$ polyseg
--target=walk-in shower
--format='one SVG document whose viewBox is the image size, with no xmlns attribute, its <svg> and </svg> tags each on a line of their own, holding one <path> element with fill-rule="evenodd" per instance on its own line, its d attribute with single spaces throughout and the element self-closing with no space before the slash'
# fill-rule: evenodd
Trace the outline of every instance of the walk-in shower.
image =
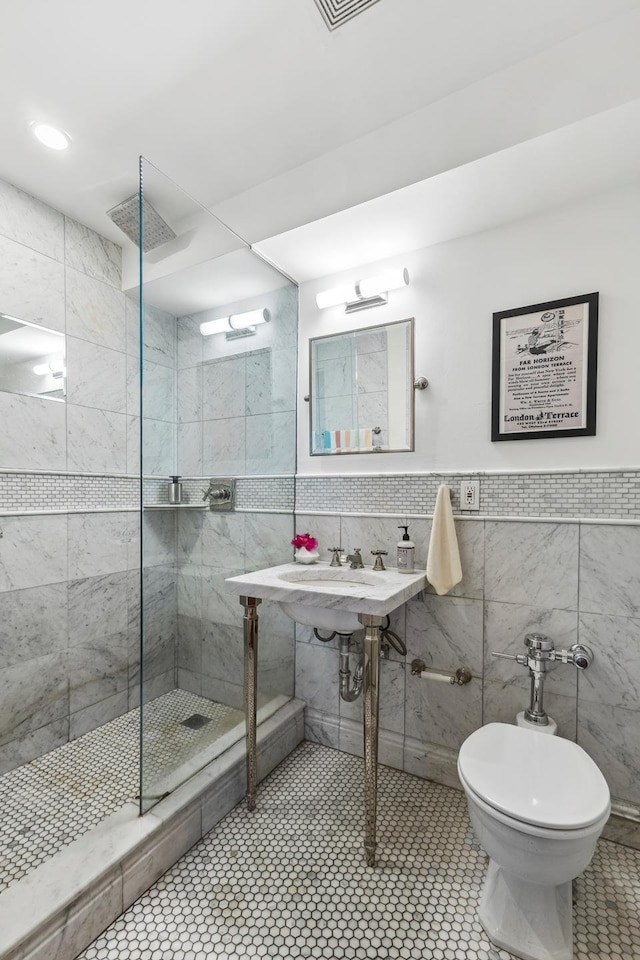
<svg viewBox="0 0 640 960">
<path fill-rule="evenodd" d="M 244 735 L 242 610 L 222 589 L 227 576 L 290 559 L 293 524 L 297 342 L 297 289 L 294 283 L 254 253 L 247 244 L 146 161 L 141 161 L 139 185 L 132 179 L 128 221 L 142 231 L 136 241 L 119 245 L 8 186 L 7 195 L 19 213 L 40 227 L 32 260 L 42 264 L 42 278 L 31 273 L 22 316 L 41 354 L 18 358 L 23 365 L 38 361 L 50 379 L 51 340 L 66 378 L 37 393 L 16 373 L 11 382 L 28 386 L 8 392 L 0 381 L 0 411 L 7 426 L 0 454 L 0 915 L 4 897 L 73 844 L 133 802 L 142 816 L 231 747 L 240 750 Z M 261 620 L 258 721 L 272 720 L 294 695 L 294 623 L 273 608 Z M 210 333 L 211 321 L 259 312 L 269 323 L 239 323 L 233 332 Z M 144 242 L 151 221 L 145 203 L 170 226 L 158 244 Z M 233 487 L 233 498 L 204 496 L 222 480 Z M 17 315 L 19 295 L 12 290 L 0 310 Z M 27 222 L 25 237 L 33 239 L 37 230 Z"/>
</svg>

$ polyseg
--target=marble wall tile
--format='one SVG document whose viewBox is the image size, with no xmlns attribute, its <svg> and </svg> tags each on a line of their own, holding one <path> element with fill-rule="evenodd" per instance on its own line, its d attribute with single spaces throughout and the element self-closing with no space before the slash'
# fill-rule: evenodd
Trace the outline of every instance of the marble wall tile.
<svg viewBox="0 0 640 960">
<path fill-rule="evenodd" d="M 128 685 L 128 636 L 127 632 L 113 633 L 88 633 L 69 650 L 69 706 L 71 714 L 96 704 L 119 693 L 126 693 Z"/>
<path fill-rule="evenodd" d="M 304 726 L 305 739 L 335 749 L 339 749 L 339 741 L 340 725 L 338 717 L 332 717 L 316 712 L 309 708 L 305 708 L 305 728 Z"/>
<path fill-rule="evenodd" d="M 65 328 L 64 267 L 58 261 L 0 235 L 0 288 L 2 292 L 2 312 L 26 321 L 37 323 L 63 333 Z"/>
<path fill-rule="evenodd" d="M 388 432 L 388 400 L 386 391 L 359 394 L 357 398 L 357 424 L 372 429 L 379 426 L 382 432 L 374 438 L 374 444 L 380 444 L 384 447 L 388 442 L 387 436 Z"/>
<path fill-rule="evenodd" d="M 202 601 L 203 619 L 210 622 L 234 626 L 241 623 L 242 609 L 237 596 L 229 594 L 225 591 L 224 578 L 231 576 L 238 575 L 244 572 L 243 568 L 237 570 L 229 569 L 223 570 L 209 567 L 206 574 L 206 581 L 203 588 Z"/>
<path fill-rule="evenodd" d="M 139 358 L 140 352 L 140 331 L 139 308 L 139 296 L 126 294 L 125 299 L 126 350 L 127 354 Z"/>
<path fill-rule="evenodd" d="M 295 533 L 311 533 L 318 541 L 318 549 L 322 560 L 330 559 L 329 551 L 333 547 L 344 546 L 341 542 L 340 535 L 340 516 L 334 516 L 314 515 L 297 513 L 295 517 Z"/>
<path fill-rule="evenodd" d="M 166 620 L 167 627 L 154 630 L 145 628 L 143 663 L 143 674 L 146 693 L 146 681 L 156 677 L 171 678 L 171 682 L 167 689 L 174 689 L 176 679 L 176 663 L 177 647 L 175 635 L 175 627 L 176 621 L 174 616 L 172 621 Z M 129 679 L 130 685 L 133 678 L 130 670 Z M 173 628 L 168 629 L 169 625 Z"/>
<path fill-rule="evenodd" d="M 69 616 L 69 647 L 75 647 L 84 643 L 87 637 L 102 637 L 126 632 L 128 625 L 128 573 L 124 572 L 72 581 L 68 584 Z"/>
<path fill-rule="evenodd" d="M 554 642 L 556 649 L 568 649 L 578 640 L 578 620 L 576 611 L 561 610 L 507 603 L 487 602 L 485 606 L 485 658 L 484 673 L 485 679 L 500 680 L 509 683 L 528 676 L 527 668 L 510 661 L 490 656 L 492 651 L 511 654 L 521 654 L 525 652 L 524 640 L 526 633 L 540 633 L 549 636 Z M 545 682 L 545 689 L 568 695 L 575 696 L 576 688 L 576 670 L 573 666 L 557 662 L 550 665 Z"/>
<path fill-rule="evenodd" d="M 246 356 L 246 414 L 251 415 L 295 410 L 296 401 L 297 355 L 295 348 L 257 351 Z"/>
<path fill-rule="evenodd" d="M 4 181 L 0 181 L 0 222 L 2 235 L 12 239 L 59 261 L 63 261 L 64 251 L 64 216 L 48 205 Z"/>
<path fill-rule="evenodd" d="M 53 653 L 59 653 L 67 648 L 67 583 L 58 583 L 0 593 L 0 644 L 2 668 Z"/>
<path fill-rule="evenodd" d="M 68 266 L 65 271 L 66 280 L 67 334 L 123 352 L 126 351 L 125 299 L 123 293 L 107 284 L 87 276 Z"/>
<path fill-rule="evenodd" d="M 173 564 L 176 556 L 176 511 L 166 510 L 168 511 L 144 511 L 143 516 L 143 564 L 145 568 L 160 565 Z"/>
<path fill-rule="evenodd" d="M 68 403 L 66 407 L 67 415 L 67 470 L 87 472 L 126 473 L 127 441 L 127 420 L 125 415 L 76 405 Z"/>
<path fill-rule="evenodd" d="M 212 420 L 242 417 L 246 412 L 245 394 L 246 382 L 246 359 L 242 356 L 222 359 L 207 363 L 202 367 L 203 399 L 202 411 L 204 420 Z"/>
<path fill-rule="evenodd" d="M 126 416 L 126 473 L 140 473 L 140 418 L 136 416 Z"/>
<path fill-rule="evenodd" d="M 140 567 L 141 557 L 141 538 L 142 514 L 138 511 L 134 512 L 130 512 L 126 514 L 126 533 L 125 533 L 127 544 L 127 567 L 131 570 L 136 570 Z"/>
<path fill-rule="evenodd" d="M 195 675 L 201 676 L 202 671 L 202 658 L 204 638 L 204 629 L 200 618 L 179 613 L 177 620 L 177 664 L 178 670 L 185 670 Z"/>
<path fill-rule="evenodd" d="M 145 674 L 143 685 L 142 695 L 143 703 L 147 703 L 175 689 L 176 685 L 176 670 L 172 668 L 163 673 L 155 675 L 151 674 Z M 139 704 L 139 686 L 137 682 L 130 687 L 129 697 L 130 709 Z"/>
<path fill-rule="evenodd" d="M 238 622 L 233 625 L 216 623 L 211 621 L 203 621 L 204 633 L 204 638 L 202 646 L 202 675 L 208 677 L 241 685 L 243 681 L 244 647 L 241 613 L 242 607 L 238 606 Z"/>
<path fill-rule="evenodd" d="M 175 423 L 144 418 L 143 423 L 143 474 L 148 475 L 168 477 L 175 473 L 177 433 Z"/>
<path fill-rule="evenodd" d="M 617 708 L 609 705 L 590 702 L 581 702 L 578 717 L 578 742 L 596 762 L 608 783 L 613 797 L 631 802 L 636 804 L 640 803 L 640 711 Z"/>
<path fill-rule="evenodd" d="M 529 707 L 530 697 L 530 684 L 526 670 L 522 669 L 523 673 L 510 681 L 485 680 L 483 687 L 483 723 L 497 722 L 514 723 L 517 714 Z M 557 694 L 551 685 L 545 686 L 544 707 L 549 716 L 555 720 L 558 725 L 558 735 L 575 741 L 577 721 L 577 678 L 572 675 L 573 695 Z"/>
<path fill-rule="evenodd" d="M 180 424 L 202 420 L 202 366 L 179 369 L 177 381 L 177 417 Z"/>
<path fill-rule="evenodd" d="M 462 598 L 436 597 L 425 593 L 406 604 L 406 628 L 407 660 L 418 658 L 424 660 L 428 668 L 453 673 L 459 666 L 466 665 L 475 677 L 483 677 L 483 605 L 481 600 Z"/>
<path fill-rule="evenodd" d="M 204 530 L 207 520 L 207 511 L 178 511 L 176 517 L 176 560 L 180 570 L 186 564 L 200 567 L 202 560 L 202 546 Z"/>
<path fill-rule="evenodd" d="M 487 521 L 485 525 L 485 599 L 512 603 L 573 610 L 577 609 L 579 527 L 575 524 L 499 522 Z"/>
<path fill-rule="evenodd" d="M 177 319 L 177 364 L 179 369 L 195 366 L 203 362 L 203 338 L 199 328 L 199 322 L 191 317 L 184 316 Z"/>
<path fill-rule="evenodd" d="M 0 745 L 20 739 L 53 721 L 67 718 L 69 711 L 69 700 L 66 658 L 64 652 L 49 654 L 13 664 L 0 672 Z"/>
<path fill-rule="evenodd" d="M 245 552 L 247 569 L 259 569 L 284 563 L 291 562 L 291 540 L 294 535 L 292 514 L 273 514 L 245 513 Z"/>
<path fill-rule="evenodd" d="M 142 400 L 143 416 L 150 419 L 175 422 L 176 418 L 176 375 L 173 369 L 162 364 L 155 363 L 145 360 L 143 367 L 143 387 Z"/>
<path fill-rule="evenodd" d="M 21 469 L 65 470 L 67 466 L 65 404 L 41 399 L 4 393 L 0 392 L 0 421 L 2 425 L 2 464 L 4 468 Z"/>
<path fill-rule="evenodd" d="M 239 475 L 246 473 L 245 452 L 245 417 L 235 417 L 224 420 L 205 420 L 203 424 L 203 461 L 204 473 L 211 476 Z"/>
<path fill-rule="evenodd" d="M 400 734 L 404 733 L 405 725 L 405 668 L 403 663 L 391 661 L 381 660 L 380 667 L 380 691 L 379 724 L 380 728 Z M 363 694 L 356 701 L 348 702 L 339 697 L 339 707 L 340 717 L 363 723 Z M 352 676 L 358 661 L 357 656 L 351 656 L 351 663 Z M 333 668 L 337 670 L 337 664 Z"/>
<path fill-rule="evenodd" d="M 129 544 L 133 532 L 131 515 L 126 513 L 87 513 L 69 515 L 68 521 L 69 537 L 69 579 L 75 580 L 123 571 L 129 567 Z"/>
<path fill-rule="evenodd" d="M 176 580 L 177 600 L 177 610 L 178 616 L 185 616 L 191 618 L 200 618 L 202 614 L 202 605 L 201 601 L 202 591 L 202 571 L 200 565 L 190 565 L 182 564 L 179 569 Z"/>
<path fill-rule="evenodd" d="M 341 516 L 341 544 L 344 550 L 350 553 L 353 547 L 361 547 L 363 560 L 366 567 L 372 567 L 375 558 L 371 554 L 371 549 L 383 549 L 388 551 L 388 556 L 382 558 L 386 567 L 397 567 L 397 544 L 401 538 L 404 531 L 399 529 L 399 519 L 373 516 L 362 517 L 354 516 Z"/>
<path fill-rule="evenodd" d="M 579 640 L 592 649 L 595 658 L 587 670 L 578 672 L 579 704 L 588 701 L 640 711 L 640 620 L 623 617 L 603 616 L 585 613 L 579 616 Z"/>
<path fill-rule="evenodd" d="M 234 569 L 244 570 L 245 562 L 245 523 L 246 513 L 217 513 L 213 511 L 207 511 L 202 515 L 198 514 L 201 519 L 202 551 L 202 562 L 205 567 L 213 567 L 221 570 Z M 209 573 L 205 571 L 203 576 L 207 577 Z"/>
<path fill-rule="evenodd" d="M 0 593 L 45 584 L 67 581 L 67 516 L 17 516 L 0 518 Z"/>
<path fill-rule="evenodd" d="M 640 527 L 580 524 L 580 610 L 585 612 L 607 614 L 615 616 L 640 617 L 640 589 L 638 585 L 638 571 L 640 567 Z"/>
<path fill-rule="evenodd" d="M 201 687 L 202 691 L 201 695 L 206 698 L 233 708 L 239 710 L 243 710 L 244 700 L 243 686 L 232 683 L 225 680 L 220 680 L 203 674 Z"/>
<path fill-rule="evenodd" d="M 291 473 L 295 471 L 295 413 L 286 412 L 246 417 L 246 472 L 250 475 L 271 475 L 281 473 Z"/>
<path fill-rule="evenodd" d="M 467 685 L 461 687 L 412 676 L 409 665 L 406 665 L 406 701 L 405 724 L 406 730 L 415 738 L 455 749 L 459 748 L 465 738 L 482 724 L 482 685 L 476 678 Z"/>
<path fill-rule="evenodd" d="M 304 701 L 308 707 L 323 714 L 339 716 L 338 655 L 336 651 L 309 644 L 299 644 L 296 651 L 295 680 L 296 697 Z"/>
<path fill-rule="evenodd" d="M 128 693 L 126 689 L 96 703 L 92 703 L 88 706 L 71 713 L 69 720 L 69 739 L 74 740 L 88 732 L 97 728 L 108 722 L 121 716 L 128 711 Z"/>
<path fill-rule="evenodd" d="M 204 472 L 203 459 L 203 426 L 201 421 L 189 423 L 179 423 L 177 431 L 177 469 L 179 474 L 183 476 L 202 476 Z"/>
<path fill-rule="evenodd" d="M 65 260 L 66 264 L 96 279 L 110 284 L 120 290 L 121 286 L 122 260 L 122 248 L 84 225 L 68 217 L 65 217 Z"/>
<path fill-rule="evenodd" d="M 175 633 L 175 621 L 177 614 L 177 575 L 173 565 L 146 568 L 142 574 L 145 631 L 162 634 L 171 638 Z"/>
<path fill-rule="evenodd" d="M 175 370 L 177 354 L 177 324 L 175 316 L 149 303 L 145 303 L 144 312 L 144 348 L 143 355 L 145 360 L 168 366 Z"/>
<path fill-rule="evenodd" d="M 44 725 L 29 733 L 25 733 L 18 739 L 9 740 L 5 745 L 0 746 L 0 776 L 9 771 L 49 752 L 65 744 L 69 738 L 69 718 L 65 717 Z"/>
<path fill-rule="evenodd" d="M 120 413 L 124 413 L 127 409 L 126 355 L 120 352 L 69 336 L 66 341 L 67 387 L 67 399 L 69 403 Z"/>
<path fill-rule="evenodd" d="M 353 358 L 341 352 L 334 356 L 318 359 L 316 379 L 318 393 L 324 398 L 334 397 L 351 398 L 353 391 L 354 372 L 353 365 Z M 337 345 L 339 351 L 342 345 Z M 329 345 L 324 346 L 336 346 L 335 344 Z"/>
<path fill-rule="evenodd" d="M 200 673 L 194 673 L 182 667 L 178 663 L 177 672 L 177 688 L 194 694 L 200 696 L 202 695 L 202 677 Z"/>
</svg>

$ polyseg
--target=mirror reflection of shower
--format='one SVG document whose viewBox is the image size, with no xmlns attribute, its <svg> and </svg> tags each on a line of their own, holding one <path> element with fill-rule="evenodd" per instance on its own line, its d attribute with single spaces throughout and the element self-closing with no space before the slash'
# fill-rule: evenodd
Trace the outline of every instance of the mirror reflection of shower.
<svg viewBox="0 0 640 960">
<path fill-rule="evenodd" d="M 65 338 L 63 334 L 43 326 L 21 320 L 8 314 L 0 313 L 0 391 L 64 402 L 66 397 Z"/>
</svg>

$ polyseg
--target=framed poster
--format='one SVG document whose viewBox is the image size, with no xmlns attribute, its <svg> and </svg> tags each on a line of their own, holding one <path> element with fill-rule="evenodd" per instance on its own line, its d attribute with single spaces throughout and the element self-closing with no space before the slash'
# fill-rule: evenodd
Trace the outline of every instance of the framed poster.
<svg viewBox="0 0 640 960">
<path fill-rule="evenodd" d="M 596 435 L 596 383 L 597 361 L 598 292 L 494 313 L 493 320 L 492 407 L 492 441 L 517 440 Z"/>
</svg>

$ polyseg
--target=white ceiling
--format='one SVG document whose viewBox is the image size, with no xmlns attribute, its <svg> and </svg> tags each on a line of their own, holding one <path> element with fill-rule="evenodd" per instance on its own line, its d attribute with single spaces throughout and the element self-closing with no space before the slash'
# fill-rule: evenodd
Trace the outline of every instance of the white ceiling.
<svg viewBox="0 0 640 960">
<path fill-rule="evenodd" d="M 312 0 L 153 0 L 115 0 L 99 5 L 80 0 L 2 0 L 0 11 L 0 176 L 121 243 L 123 237 L 103 212 L 136 191 L 137 156 L 141 153 L 251 242 L 278 236 L 263 248 L 298 278 L 345 267 L 344 256 L 367 231 L 359 257 L 375 260 L 396 242 L 418 247 L 430 238 L 457 235 L 607 183 L 607 177 L 626 177 L 624 130 L 614 113 L 628 105 L 634 152 L 638 124 L 633 101 L 640 100 L 640 0 L 402 0 L 383 0 L 336 31 L 329 33 Z M 64 127 L 74 141 L 62 155 L 46 150 L 34 141 L 27 125 L 38 118 Z M 556 143 L 558 163 L 544 150 L 544 139 L 565 133 Z M 374 216 L 368 202 L 379 195 L 384 199 Z M 341 239 L 334 252 L 325 252 L 337 230 Z M 360 205 L 332 223 L 327 217 Z M 579 147 L 580 153 L 572 169 L 568 154 Z M 385 217 L 389 239 L 380 240 Z M 293 230 L 288 250 L 282 235 Z"/>
</svg>

